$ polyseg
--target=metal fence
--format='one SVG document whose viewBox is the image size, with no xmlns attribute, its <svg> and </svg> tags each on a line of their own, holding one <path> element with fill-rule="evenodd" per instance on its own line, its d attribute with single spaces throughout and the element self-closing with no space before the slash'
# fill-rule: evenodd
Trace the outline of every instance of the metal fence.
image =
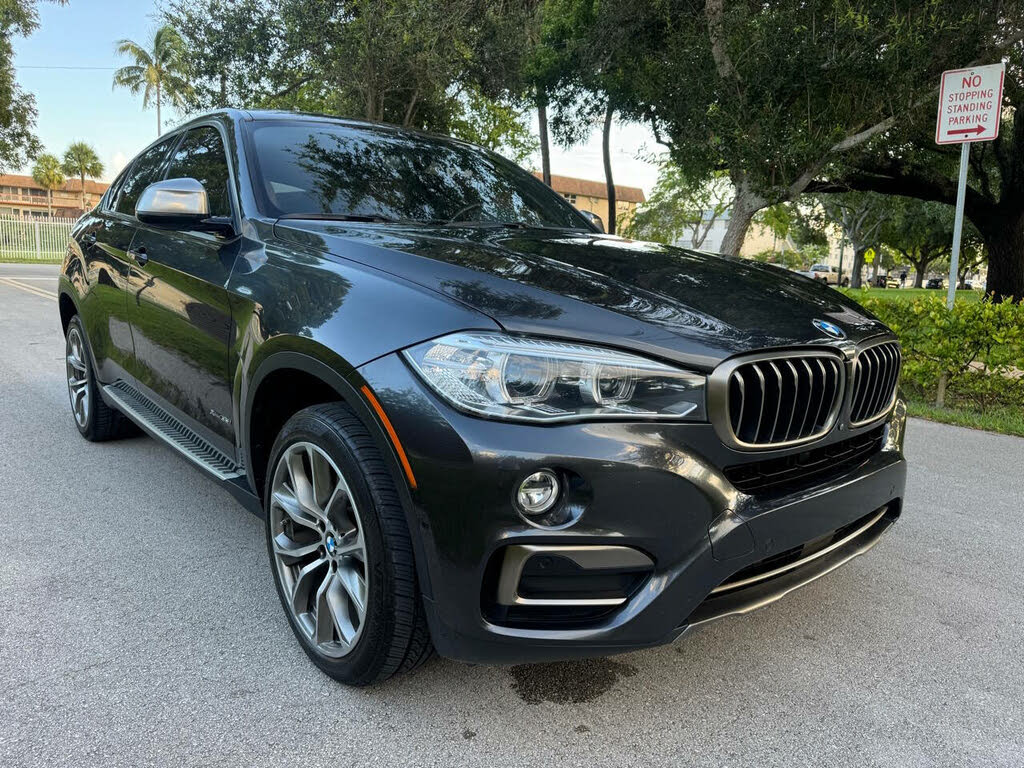
<svg viewBox="0 0 1024 768">
<path fill-rule="evenodd" d="M 65 253 L 75 219 L 0 216 L 0 262 L 21 261 L 48 261 L 61 262 Z"/>
</svg>

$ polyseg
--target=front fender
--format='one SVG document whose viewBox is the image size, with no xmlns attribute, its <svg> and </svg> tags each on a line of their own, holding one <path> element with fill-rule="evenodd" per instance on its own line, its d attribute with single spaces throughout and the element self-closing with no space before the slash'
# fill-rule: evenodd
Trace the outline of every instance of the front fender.
<svg viewBox="0 0 1024 768">
<path fill-rule="evenodd" d="M 240 428 L 237 432 L 250 486 L 260 495 L 251 455 L 250 419 L 260 384 L 270 375 L 280 370 L 298 371 L 315 377 L 332 388 L 366 426 L 387 466 L 401 500 L 410 536 L 416 556 L 415 560 L 421 587 L 427 598 L 431 595 L 431 576 L 426 553 L 427 545 L 423 538 L 431 536 L 428 523 L 416 515 L 417 506 L 396 454 L 396 449 L 378 415 L 358 388 L 366 382 L 350 368 L 351 379 L 340 372 L 348 365 L 331 351 L 308 340 L 303 344 L 292 338 L 297 349 L 281 350 L 266 354 L 257 368 L 249 375 L 241 395 L 244 418 L 239 422 Z"/>
<path fill-rule="evenodd" d="M 269 241 L 255 253 L 242 252 L 228 282 L 235 332 L 230 362 L 234 385 L 235 423 L 241 425 L 239 447 L 246 450 L 248 409 L 262 377 L 286 362 L 307 358 L 344 380 L 359 366 L 411 345 L 455 331 L 469 329 L 500 329 L 492 319 L 446 296 L 368 266 L 292 244 Z"/>
</svg>

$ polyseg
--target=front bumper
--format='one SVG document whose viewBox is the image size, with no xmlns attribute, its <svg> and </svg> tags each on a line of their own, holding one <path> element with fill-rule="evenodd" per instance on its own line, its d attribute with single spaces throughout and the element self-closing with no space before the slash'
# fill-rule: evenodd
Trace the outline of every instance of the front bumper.
<svg viewBox="0 0 1024 768">
<path fill-rule="evenodd" d="M 478 419 L 456 412 L 431 394 L 395 354 L 364 365 L 357 373 L 374 391 L 400 437 L 418 485 L 410 493 L 410 528 L 414 531 L 419 573 L 434 643 L 440 654 L 460 660 L 497 663 L 552 660 L 611 654 L 671 642 L 692 625 L 756 608 L 830 571 L 873 545 L 899 515 L 907 468 L 902 453 L 903 413 L 900 407 L 883 429 L 882 448 L 838 478 L 783 494 L 752 496 L 739 492 L 719 468 L 787 452 L 739 453 L 723 445 L 709 424 L 603 423 L 530 426 Z M 508 547 L 598 547 L 642 553 L 652 567 L 628 598 L 579 621 L 507 621 L 494 607 Z M 554 467 L 579 479 L 569 500 L 585 509 L 577 523 L 561 531 L 530 526 L 514 509 L 512 494 L 521 478 L 540 467 Z M 735 589 L 714 591 L 737 574 L 762 574 Z M 839 440 L 855 432 L 824 437 L 822 443 Z"/>
</svg>

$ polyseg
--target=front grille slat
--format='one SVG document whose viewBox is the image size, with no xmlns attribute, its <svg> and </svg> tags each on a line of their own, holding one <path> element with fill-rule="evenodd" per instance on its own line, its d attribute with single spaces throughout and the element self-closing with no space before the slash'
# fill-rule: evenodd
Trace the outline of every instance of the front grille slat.
<svg viewBox="0 0 1024 768">
<path fill-rule="evenodd" d="M 772 398 L 774 402 L 774 408 L 770 410 L 775 413 L 772 418 L 772 426 L 768 436 L 767 442 L 772 443 L 776 442 L 775 437 L 780 415 L 781 402 L 783 399 L 783 381 L 781 372 L 774 362 L 770 362 L 769 364 L 777 384 L 777 389 Z"/>
<path fill-rule="evenodd" d="M 737 421 L 742 424 L 746 402 L 746 388 L 745 381 L 742 376 L 736 378 L 736 382 L 738 386 L 739 400 Z"/>
<path fill-rule="evenodd" d="M 870 376 L 871 362 L 868 355 L 862 354 L 857 360 L 854 391 L 854 399 L 852 405 L 852 409 L 853 413 L 857 413 L 864 412 L 864 407 L 867 394 L 871 389 L 869 382 Z"/>
<path fill-rule="evenodd" d="M 855 426 L 868 423 L 881 416 L 887 411 L 894 398 L 899 376 L 901 361 L 899 346 L 896 342 L 886 342 L 861 350 L 854 362 L 853 383 L 853 395 L 851 401 L 850 422 Z"/>
<path fill-rule="evenodd" d="M 759 367 L 755 365 L 753 368 L 758 380 L 760 388 L 760 399 L 757 420 L 751 441 L 756 443 L 758 434 L 760 433 L 761 424 L 763 420 L 766 395 L 766 384 L 764 376 Z"/>
<path fill-rule="evenodd" d="M 820 392 L 818 398 L 818 408 L 814 420 L 817 424 L 821 422 L 823 410 L 827 406 L 828 375 L 824 361 L 817 359 L 816 362 L 821 375 L 821 379 Z"/>
<path fill-rule="evenodd" d="M 794 353 L 771 358 L 738 363 L 727 375 L 727 395 L 728 423 L 734 437 L 744 447 L 775 447 L 813 440 L 825 434 L 834 422 L 843 388 L 844 367 L 836 356 L 828 353 Z"/>
<path fill-rule="evenodd" d="M 793 421 L 800 401 L 800 384 L 796 369 L 789 360 L 785 360 L 785 365 L 789 370 L 793 383 L 793 394 L 788 411 L 788 417 L 783 439 L 788 442 L 791 438 Z"/>
<path fill-rule="evenodd" d="M 889 361 L 883 348 L 879 347 L 870 351 L 875 353 L 879 368 L 879 372 L 876 382 L 876 391 L 872 399 L 871 413 L 877 413 L 885 401 L 884 393 L 884 385 L 888 378 Z"/>
<path fill-rule="evenodd" d="M 806 429 L 808 419 L 811 415 L 811 403 L 813 402 L 814 384 L 814 377 L 813 370 L 806 360 L 800 360 L 801 363 L 807 374 L 807 381 L 808 383 L 806 397 L 806 406 L 803 411 L 803 416 L 800 422 L 796 435 L 805 434 L 804 430 Z"/>
<path fill-rule="evenodd" d="M 887 355 L 889 363 L 888 374 L 883 386 L 883 397 L 880 403 L 880 407 L 885 407 L 889 400 L 897 385 L 898 379 L 899 360 L 895 349 L 886 346 L 883 353 Z"/>
<path fill-rule="evenodd" d="M 868 398 L 870 404 L 868 410 L 869 414 L 877 412 L 882 393 L 881 388 L 881 384 L 885 375 L 885 363 L 884 358 L 878 349 L 869 349 L 868 352 L 871 356 L 874 370 L 872 385 L 873 389 Z"/>
</svg>

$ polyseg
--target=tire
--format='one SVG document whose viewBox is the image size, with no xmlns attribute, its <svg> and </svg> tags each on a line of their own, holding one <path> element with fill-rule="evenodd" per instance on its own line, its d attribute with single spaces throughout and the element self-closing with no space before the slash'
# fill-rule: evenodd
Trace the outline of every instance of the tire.
<svg viewBox="0 0 1024 768">
<path fill-rule="evenodd" d="M 89 441 L 98 442 L 119 438 L 135 432 L 134 425 L 118 411 L 107 405 L 102 399 L 92 364 L 92 357 L 87 338 L 79 316 L 75 315 L 70 320 L 66 333 L 66 371 L 73 418 L 78 431 Z"/>
<path fill-rule="evenodd" d="M 271 451 L 264 496 L 268 552 L 277 591 L 290 625 L 303 650 L 324 673 L 351 686 L 366 686 L 418 667 L 431 655 L 432 648 L 416 574 L 413 549 L 404 511 L 391 475 L 366 427 L 344 403 L 327 403 L 306 408 L 290 418 L 280 432 Z"/>
</svg>

